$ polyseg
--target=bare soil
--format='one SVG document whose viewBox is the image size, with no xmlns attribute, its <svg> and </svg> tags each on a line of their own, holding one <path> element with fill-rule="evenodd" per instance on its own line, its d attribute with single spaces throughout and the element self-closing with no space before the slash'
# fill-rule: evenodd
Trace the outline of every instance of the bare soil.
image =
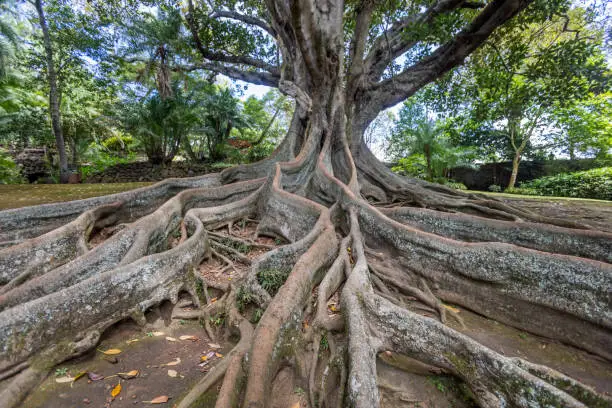
<svg viewBox="0 0 612 408">
<path fill-rule="evenodd" d="M 222 357 L 212 356 L 210 363 L 204 367 L 199 366 L 201 358 L 211 352 L 218 352 L 221 356 L 233 346 L 225 342 L 220 349 L 209 346 L 212 342 L 198 322 L 173 320 L 169 322 L 161 316 L 142 328 L 131 321 L 126 321 L 119 323 L 105 333 L 104 338 L 98 346 L 98 350 L 120 349 L 122 353 L 116 356 L 118 362 L 114 364 L 109 362 L 101 352 L 94 350 L 81 357 L 58 366 L 56 373 L 52 373 L 23 403 L 23 407 L 34 408 L 103 407 L 120 407 L 149 406 L 142 401 L 149 401 L 156 397 L 165 395 L 171 398 L 166 406 L 172 406 L 174 401 L 178 401 L 208 370 L 214 369 L 215 361 Z M 55 381 L 65 375 L 74 376 L 82 372 L 92 372 L 107 377 L 98 381 L 91 381 L 85 376 L 79 379 L 71 386 L 71 383 L 59 383 Z M 125 373 L 138 369 L 138 376 L 131 379 L 122 379 L 114 375 L 118 373 Z M 120 393 L 113 400 L 110 391 L 120 383 L 122 388 Z M 195 336 L 196 340 L 180 340 L 180 336 Z M 169 369 L 178 372 L 176 377 L 169 377 Z M 156 318 L 153 313 L 148 320 Z M 168 337 L 177 340 L 171 342 Z"/>
</svg>

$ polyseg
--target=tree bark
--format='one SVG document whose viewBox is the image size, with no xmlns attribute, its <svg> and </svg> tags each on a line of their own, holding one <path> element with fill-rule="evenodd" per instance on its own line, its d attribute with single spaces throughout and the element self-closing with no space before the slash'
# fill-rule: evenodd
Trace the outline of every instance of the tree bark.
<svg viewBox="0 0 612 408">
<path fill-rule="evenodd" d="M 521 152 L 517 151 L 516 151 L 512 161 L 512 170 L 510 179 L 508 184 L 507 189 L 513 189 L 515 186 L 517 178 L 519 166 L 521 158 Z"/>
<path fill-rule="evenodd" d="M 43 35 L 43 39 L 46 57 L 47 73 L 49 85 L 49 110 L 52 122 L 52 127 L 56 142 L 56 146 L 58 151 L 59 159 L 60 182 L 65 184 L 68 180 L 68 165 L 64 139 L 62 130 L 59 97 L 59 93 L 57 83 L 57 75 L 53 58 L 53 48 L 45 15 L 42 0 L 35 0 L 35 5 L 38 15 Z"/>
</svg>

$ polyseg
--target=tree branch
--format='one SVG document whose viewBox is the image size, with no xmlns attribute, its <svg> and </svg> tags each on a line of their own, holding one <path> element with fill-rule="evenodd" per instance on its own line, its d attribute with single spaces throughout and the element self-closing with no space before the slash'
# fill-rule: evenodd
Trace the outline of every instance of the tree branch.
<svg viewBox="0 0 612 408">
<path fill-rule="evenodd" d="M 177 66 L 173 68 L 174 71 L 181 72 L 187 72 L 199 70 L 206 70 L 225 75 L 233 79 L 244 81 L 249 83 L 268 86 L 278 88 L 280 76 L 278 75 L 267 72 L 255 71 L 246 71 L 233 66 L 229 66 L 214 62 L 203 62 L 203 63 L 187 66 Z"/>
<path fill-rule="evenodd" d="M 273 37 L 276 38 L 276 33 L 274 29 L 266 22 L 256 17 L 242 14 L 234 11 L 220 10 L 216 10 L 211 13 L 210 17 L 213 18 L 218 17 L 227 18 L 243 22 L 243 23 L 260 27 Z"/>
<path fill-rule="evenodd" d="M 189 28 L 197 48 L 203 58 L 210 61 L 187 68 L 187 70 L 202 69 L 206 69 L 226 75 L 232 78 L 254 83 L 277 87 L 280 74 L 278 68 L 258 59 L 248 56 L 237 56 L 209 50 L 204 46 L 199 36 L 197 23 L 194 16 L 194 8 L 192 0 L 188 0 L 188 12 L 185 17 Z M 217 63 L 221 62 L 235 64 L 246 65 L 258 69 L 263 69 L 269 73 L 241 70 L 235 67 L 227 67 Z"/>
<path fill-rule="evenodd" d="M 520 11 L 529 5 L 534 0 L 494 0 L 475 18 L 471 25 L 460 33 L 453 39 L 439 48 L 429 56 L 424 58 L 398 75 L 387 80 L 374 84 L 369 90 L 373 92 L 371 102 L 373 108 L 379 111 L 395 105 L 413 94 L 424 85 L 434 80 L 456 66 L 461 64 L 466 57 L 483 43 L 493 32 L 497 28 L 513 17 Z"/>
<path fill-rule="evenodd" d="M 370 77 L 377 81 L 386 67 L 396 58 L 404 53 L 415 45 L 417 41 L 411 39 L 404 35 L 405 29 L 412 25 L 419 24 L 425 24 L 430 22 L 440 15 L 462 8 L 484 8 L 485 4 L 478 2 L 472 2 L 464 0 L 444 0 L 435 3 L 421 14 L 414 15 L 410 15 L 394 23 L 390 29 L 375 39 L 372 47 L 366 58 L 366 66 L 370 68 Z"/>
</svg>

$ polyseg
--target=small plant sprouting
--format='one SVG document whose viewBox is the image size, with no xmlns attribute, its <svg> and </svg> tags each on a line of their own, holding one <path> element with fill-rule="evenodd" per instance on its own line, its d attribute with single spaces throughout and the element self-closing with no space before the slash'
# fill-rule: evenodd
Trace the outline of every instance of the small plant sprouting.
<svg viewBox="0 0 612 408">
<path fill-rule="evenodd" d="M 55 376 L 63 376 L 67 374 L 67 368 L 63 367 L 61 368 L 57 368 L 55 371 Z"/>
<path fill-rule="evenodd" d="M 179 322 L 180 325 L 185 325 L 186 323 L 186 321 L 182 319 L 180 319 Z"/>
<path fill-rule="evenodd" d="M 328 341 L 327 334 L 325 334 L 321 337 L 320 344 L 320 351 L 323 352 L 328 350 L 329 348 L 329 343 Z"/>
<path fill-rule="evenodd" d="M 236 296 L 236 301 L 239 312 L 242 313 L 246 308 L 246 306 L 254 300 L 253 296 L 251 292 L 244 288 L 244 286 L 240 286 L 238 290 Z"/>
<path fill-rule="evenodd" d="M 273 297 L 285 282 L 290 272 L 289 270 L 264 269 L 258 272 L 257 277 L 258 281 L 264 290 L 266 290 Z"/>
<path fill-rule="evenodd" d="M 304 396 L 305 394 L 305 392 L 301 387 L 297 386 L 294 389 L 294 394 L 295 394 L 300 397 Z"/>
<path fill-rule="evenodd" d="M 215 326 L 219 327 L 225 324 L 225 316 L 223 313 L 219 313 L 215 315 L 210 317 L 210 321 L 213 326 Z"/>
<path fill-rule="evenodd" d="M 148 337 L 152 337 L 154 336 L 153 332 L 147 332 L 146 335 Z"/>
<path fill-rule="evenodd" d="M 527 340 L 528 337 L 526 333 L 519 333 L 518 337 L 519 336 L 522 340 Z"/>
<path fill-rule="evenodd" d="M 429 381 L 435 386 L 437 390 L 443 393 L 447 392 L 446 391 L 446 387 L 442 378 L 437 376 L 429 376 Z"/>
<path fill-rule="evenodd" d="M 252 323 L 258 323 L 260 320 L 262 316 L 264 311 L 260 308 L 256 308 L 253 312 L 252 319 L 251 318 Z"/>
</svg>

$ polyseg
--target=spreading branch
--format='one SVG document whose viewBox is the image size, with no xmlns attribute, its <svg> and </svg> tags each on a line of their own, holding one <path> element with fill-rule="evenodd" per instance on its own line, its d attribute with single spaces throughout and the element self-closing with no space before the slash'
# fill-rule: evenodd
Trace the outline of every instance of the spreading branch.
<svg viewBox="0 0 612 408">
<path fill-rule="evenodd" d="M 409 97 L 426 84 L 434 80 L 458 65 L 490 36 L 496 28 L 503 24 L 529 5 L 533 0 L 495 0 L 488 5 L 474 20 L 471 25 L 460 33 L 456 37 L 439 48 L 429 56 L 393 77 L 375 84 L 370 89 L 373 93 L 372 103 L 379 111 L 390 107 Z"/>
</svg>

